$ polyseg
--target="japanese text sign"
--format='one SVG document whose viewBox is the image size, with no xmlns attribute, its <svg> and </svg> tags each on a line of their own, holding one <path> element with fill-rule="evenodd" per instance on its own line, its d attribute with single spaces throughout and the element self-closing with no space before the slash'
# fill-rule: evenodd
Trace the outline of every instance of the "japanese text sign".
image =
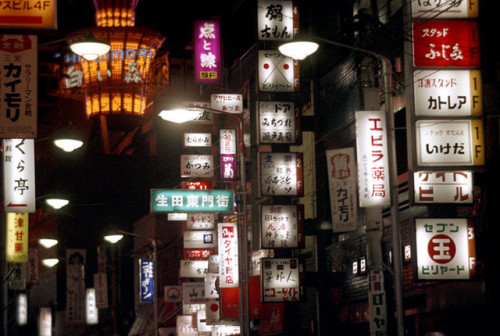
<svg viewBox="0 0 500 336">
<path fill-rule="evenodd" d="M 87 253 L 85 249 L 66 249 L 66 323 L 85 323 L 85 309 L 84 305 L 85 291 L 85 269 Z"/>
<path fill-rule="evenodd" d="M 4 35 L 0 34 L 0 64 L 2 64 L 0 74 L 0 138 L 35 138 L 37 133 L 38 79 L 37 37 L 26 35 Z"/>
<path fill-rule="evenodd" d="M 302 153 L 280 153 L 260 152 L 260 181 L 261 195 L 282 196 L 299 196 L 303 195 L 303 164 Z"/>
<path fill-rule="evenodd" d="M 212 143 L 211 133 L 184 133 L 184 146 L 187 147 L 211 147 Z"/>
<path fill-rule="evenodd" d="M 429 1 L 423 1 L 419 0 L 411 2 L 412 10 L 412 17 L 417 17 L 430 19 L 439 18 L 437 19 L 450 18 L 478 18 L 478 5 L 481 0 L 459 0 L 461 1 L 453 0 Z"/>
<path fill-rule="evenodd" d="M 6 242 L 6 261 L 12 263 L 24 263 L 28 262 L 28 244 L 29 236 L 28 238 L 29 217 L 28 213 L 6 213 L 6 235 L 7 233 Z"/>
<path fill-rule="evenodd" d="M 220 268 L 219 286 L 222 288 L 231 288 L 239 286 L 239 273 L 238 250 L 238 229 L 236 223 L 218 223 L 219 247 L 219 254 L 221 263 Z"/>
<path fill-rule="evenodd" d="M 236 168 L 236 131 L 233 129 L 221 129 L 219 142 L 220 146 L 220 181 L 234 181 L 237 179 Z"/>
<path fill-rule="evenodd" d="M 419 171 L 414 173 L 414 197 L 416 203 L 473 203 L 473 190 L 472 171 Z"/>
<path fill-rule="evenodd" d="M 151 211 L 154 212 L 175 211 L 186 212 L 234 212 L 234 190 L 197 190 L 175 189 L 171 190 L 157 189 L 151 189 Z"/>
<path fill-rule="evenodd" d="M 259 90 L 266 92 L 296 92 L 300 90 L 299 67 L 298 62 L 290 57 L 286 57 L 276 50 L 259 50 L 258 64 Z"/>
<path fill-rule="evenodd" d="M 263 302 L 276 302 L 299 301 L 300 297 L 300 274 L 299 270 L 300 266 L 297 258 L 264 258 L 262 261 L 262 270 L 261 274 L 262 284 L 262 298 Z"/>
<path fill-rule="evenodd" d="M 211 181 L 195 181 L 191 180 L 189 181 L 181 181 L 180 186 L 181 189 L 202 190 L 213 189 L 213 185 Z"/>
<path fill-rule="evenodd" d="M 467 166 L 484 165 L 484 141 L 482 120 L 420 120 L 416 122 L 417 162 L 418 166 Z"/>
<path fill-rule="evenodd" d="M 474 116 L 481 115 L 482 111 L 482 99 L 481 78 L 479 70 L 425 70 L 414 72 L 414 90 L 415 112 L 415 116 Z"/>
<path fill-rule="evenodd" d="M 475 234 L 472 220 L 461 218 L 441 218 L 437 219 L 429 218 L 415 219 L 417 252 L 418 278 L 423 280 L 468 279 L 475 277 L 476 264 L 475 245 Z"/>
<path fill-rule="evenodd" d="M 215 213 L 191 213 L 186 217 L 187 225 L 187 230 L 211 230 L 215 229 Z"/>
<path fill-rule="evenodd" d="M 180 163 L 181 171 L 181 177 L 195 177 L 210 178 L 214 176 L 214 172 L 213 155 L 186 154 L 181 156 L 181 165 Z"/>
<path fill-rule="evenodd" d="M 2 4 L 0 19 L 0 27 L 34 28 L 44 28 L 57 29 L 57 0 L 45 0 L 41 1 L 37 0 L 24 0 L 22 1 L 15 1 L 3 2 L 7 4 Z"/>
<path fill-rule="evenodd" d="M 154 265 L 152 259 L 139 259 L 140 283 L 140 303 L 149 302 L 153 302 L 153 291 L 157 289 L 154 288 Z"/>
<path fill-rule="evenodd" d="M 204 278 L 208 271 L 208 260 L 180 260 L 180 277 L 195 278 Z"/>
<path fill-rule="evenodd" d="M 259 143 L 280 144 L 294 144 L 300 136 L 300 131 L 298 128 L 298 119 L 295 114 L 295 104 L 292 102 L 259 102 Z"/>
<path fill-rule="evenodd" d="M 183 336 L 198 336 L 199 334 L 195 326 L 195 316 L 193 315 L 177 315 L 176 318 L 176 333 L 174 333 L 174 335 Z"/>
<path fill-rule="evenodd" d="M 380 111 L 359 111 L 355 113 L 356 121 L 356 139 L 359 193 L 359 201 L 360 207 L 383 206 L 388 206 L 390 203 L 390 188 L 387 139 L 387 125 L 384 113 Z"/>
<path fill-rule="evenodd" d="M 35 164 L 34 143 L 34 139 L 3 139 L 3 166 L 4 188 L 4 203 L 6 212 L 23 212 L 34 213 L 36 209 L 35 178 Z"/>
<path fill-rule="evenodd" d="M 479 46 L 479 36 L 477 22 L 471 21 L 465 21 L 452 20 L 448 21 L 413 21 L 413 51 L 414 65 L 417 67 L 479 67 L 480 63 Z"/>
<path fill-rule="evenodd" d="M 184 232 L 184 248 L 187 249 L 209 248 L 213 248 L 217 247 L 217 241 L 215 231 L 190 231 L 188 230 Z"/>
<path fill-rule="evenodd" d="M 387 318 L 386 293 L 384 283 L 384 274 L 382 270 L 370 270 L 368 275 L 369 285 L 369 298 L 370 334 L 373 335 L 387 335 Z"/>
<path fill-rule="evenodd" d="M 93 325 L 98 323 L 98 309 L 96 305 L 96 293 L 94 288 L 87 288 L 86 291 L 86 323 L 90 325 Z"/>
<path fill-rule="evenodd" d="M 331 212 L 332 216 L 332 224 L 334 232 L 356 231 L 357 215 L 356 173 L 354 148 L 343 148 L 345 149 L 327 150 L 326 154 Z"/>
<path fill-rule="evenodd" d="M 204 282 L 182 282 L 182 300 L 183 304 L 191 304 L 204 303 L 208 301 L 209 299 L 205 297 L 205 286 Z"/>
<path fill-rule="evenodd" d="M 207 249 L 191 248 L 189 249 L 184 249 L 184 259 L 191 260 L 208 260 L 208 256 L 216 254 L 214 249 Z"/>
<path fill-rule="evenodd" d="M 271 41 L 282 40 L 291 40 L 298 30 L 299 26 L 298 11 L 298 7 L 294 1 L 284 0 L 258 0 L 258 32 L 259 40 Z"/>
<path fill-rule="evenodd" d="M 196 77 L 196 81 L 203 83 L 212 83 L 221 81 L 222 77 L 222 67 L 220 45 L 220 40 L 219 21 L 194 21 L 194 48 Z"/>
<path fill-rule="evenodd" d="M 303 205 L 261 205 L 261 248 L 295 248 L 304 247 L 304 231 L 303 233 L 304 210 Z"/>
<path fill-rule="evenodd" d="M 220 111 L 232 114 L 241 114 L 243 111 L 243 98 L 241 94 L 211 94 L 211 108 Z"/>
</svg>

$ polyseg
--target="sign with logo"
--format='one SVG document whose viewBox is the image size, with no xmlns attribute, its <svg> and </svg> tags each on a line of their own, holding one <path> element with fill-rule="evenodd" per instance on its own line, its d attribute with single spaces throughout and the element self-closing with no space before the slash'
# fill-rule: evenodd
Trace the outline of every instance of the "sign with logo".
<svg viewBox="0 0 500 336">
<path fill-rule="evenodd" d="M 304 181 L 303 174 L 303 160 L 302 153 L 282 153 L 260 152 L 260 179 L 261 195 L 279 196 L 299 196 L 303 195 L 303 185 Z"/>
<path fill-rule="evenodd" d="M 167 302 L 180 302 L 182 301 L 181 294 L 181 286 L 164 286 L 164 301 Z"/>
<path fill-rule="evenodd" d="M 420 120 L 416 122 L 417 161 L 417 165 L 422 166 L 469 166 L 484 165 L 485 157 L 483 126 L 481 120 Z"/>
<path fill-rule="evenodd" d="M 216 110 L 227 113 L 234 114 L 241 114 L 243 111 L 243 98 L 241 94 L 211 94 L 211 107 Z"/>
<path fill-rule="evenodd" d="M 413 54 L 414 66 L 419 67 L 480 67 L 479 39 L 478 24 L 474 21 L 448 20 L 450 21 L 414 21 L 412 26 L 413 38 Z"/>
<path fill-rule="evenodd" d="M 267 92 L 298 92 L 300 89 L 300 77 L 299 66 L 297 61 L 283 55 L 279 51 L 273 50 L 259 50 L 258 62 L 259 90 Z"/>
<path fill-rule="evenodd" d="M 416 203 L 473 203 L 473 190 L 472 171 L 419 171 L 414 173 L 414 198 Z"/>
<path fill-rule="evenodd" d="M 234 288 L 239 286 L 239 271 L 238 248 L 238 229 L 236 223 L 218 223 L 219 243 L 219 250 L 218 254 L 220 257 L 221 264 L 220 269 L 219 286 L 222 288 Z"/>
<path fill-rule="evenodd" d="M 418 273 L 418 278 L 422 280 L 443 280 L 470 279 L 475 277 L 476 271 L 475 238 L 475 233 L 472 220 L 463 218 L 423 218 L 415 220 L 416 233 Z"/>
<path fill-rule="evenodd" d="M 431 116 L 435 117 L 448 116 L 478 116 L 482 114 L 482 89 L 480 71 L 476 70 L 422 70 L 414 72 L 414 90 L 415 116 Z"/>
<path fill-rule="evenodd" d="M 186 178 L 194 177 L 197 178 L 210 178 L 214 176 L 214 172 L 213 155 L 200 155 L 196 154 L 190 155 L 186 154 L 181 156 L 181 165 L 180 163 L 181 171 L 181 177 Z"/>
<path fill-rule="evenodd" d="M 184 146 L 187 147 L 211 147 L 212 143 L 211 133 L 185 133 L 184 136 Z"/>
<path fill-rule="evenodd" d="M 184 231 L 184 249 L 196 249 L 213 248 L 217 248 L 217 238 L 215 231 Z"/>
<path fill-rule="evenodd" d="M 151 189 L 151 212 L 158 212 L 172 211 L 179 212 L 234 212 L 234 190 L 197 190 L 175 189 L 170 190 L 158 189 Z"/>
<path fill-rule="evenodd" d="M 194 39 L 195 71 L 196 81 L 202 83 L 211 83 L 220 82 L 222 79 L 222 61 L 220 47 L 220 30 L 218 21 L 203 21 L 194 21 Z"/>
<path fill-rule="evenodd" d="M 303 205 L 261 205 L 261 248 L 295 248 L 304 247 L 304 234 L 303 229 L 304 213 L 304 209 Z"/>
<path fill-rule="evenodd" d="M 29 217 L 28 213 L 14 213 L 8 212 L 6 215 L 6 231 L 7 235 L 6 240 L 6 261 L 12 263 L 24 263 L 28 262 L 28 240 Z"/>
<path fill-rule="evenodd" d="M 478 5 L 481 0 L 466 0 L 462 1 L 450 0 L 443 0 L 441 1 L 411 1 L 412 11 L 412 17 L 415 17 L 431 19 L 437 18 L 441 19 L 460 18 L 478 18 Z"/>
<path fill-rule="evenodd" d="M 300 297 L 299 264 L 298 259 L 294 258 L 266 258 L 262 260 L 262 270 L 261 274 L 262 282 L 262 299 L 264 303 L 269 302 L 276 302 L 299 301 Z"/>
<path fill-rule="evenodd" d="M 57 0 L 46 0 L 42 1 L 32 0 L 26 0 L 24 1 L 10 1 L 3 5 L 2 6 L 0 18 L 0 27 L 19 28 L 40 28 L 57 29 Z"/>
<path fill-rule="evenodd" d="M 330 203 L 332 218 L 332 224 L 334 232 L 356 231 L 357 214 L 356 170 L 354 148 L 343 148 L 345 149 L 327 150 L 326 153 L 329 188 Z"/>
<path fill-rule="evenodd" d="M 236 131 L 233 129 L 221 129 L 220 132 L 220 181 L 234 181 L 237 179 L 236 150 Z"/>
<path fill-rule="evenodd" d="M 300 138 L 301 133 L 298 126 L 299 122 L 299 119 L 295 112 L 295 106 L 294 102 L 259 102 L 259 142 L 263 144 L 295 144 Z"/>
<path fill-rule="evenodd" d="M 390 206 L 390 190 L 389 169 L 387 137 L 387 125 L 384 112 L 378 111 L 359 111 L 355 113 L 356 121 L 356 140 L 359 190 L 359 202 L 360 207 L 382 206 Z"/>
<path fill-rule="evenodd" d="M 259 40 L 264 41 L 291 40 L 298 31 L 299 27 L 298 7 L 295 1 L 271 0 L 258 0 L 258 34 Z"/>
<path fill-rule="evenodd" d="M 38 61 L 37 36 L 25 35 L 8 35 L 0 34 L 0 64 L 2 64 L 2 70 L 0 73 L 0 85 L 2 89 L 0 92 L 0 138 L 35 138 L 37 134 L 38 83 Z M 2 4 L 2 12 L 0 15 L 0 22 L 4 14 L 7 9 Z"/>
<path fill-rule="evenodd" d="M 154 298 L 153 297 L 154 290 L 156 290 L 154 287 L 154 265 L 152 259 L 139 259 L 140 283 L 140 303 L 149 302 L 153 302 Z"/>
</svg>

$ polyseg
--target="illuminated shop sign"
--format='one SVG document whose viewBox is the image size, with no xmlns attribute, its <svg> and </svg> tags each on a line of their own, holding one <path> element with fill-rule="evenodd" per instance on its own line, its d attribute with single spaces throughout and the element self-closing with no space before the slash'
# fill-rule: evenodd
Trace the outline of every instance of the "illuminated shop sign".
<svg viewBox="0 0 500 336">
<path fill-rule="evenodd" d="M 222 67 L 220 45 L 220 30 L 218 21 L 195 21 L 194 26 L 194 43 L 195 71 L 196 81 L 203 83 L 210 83 L 222 81 Z"/>
<path fill-rule="evenodd" d="M 233 114 L 241 114 L 243 111 L 243 98 L 241 94 L 211 94 L 211 108 L 220 111 Z"/>
<path fill-rule="evenodd" d="M 478 5 L 481 0 L 463 0 L 459 1 L 455 0 L 425 1 L 418 0 L 418 1 L 411 1 L 412 11 L 412 17 L 432 19 L 439 18 L 437 19 L 464 18 L 478 18 Z"/>
<path fill-rule="evenodd" d="M 40 28 L 57 29 L 57 0 L 24 0 L 22 1 L 3 1 L 0 16 L 0 27 L 21 28 Z"/>
<path fill-rule="evenodd" d="M 414 198 L 416 203 L 473 203 L 473 190 L 472 171 L 419 171 L 414 173 Z"/>
<path fill-rule="evenodd" d="M 236 149 L 236 131 L 233 129 L 221 129 L 219 134 L 220 134 L 219 140 L 220 148 L 220 181 L 233 181 L 237 180 Z"/>
<path fill-rule="evenodd" d="M 175 211 L 186 212 L 234 212 L 234 190 L 197 190 L 175 189 L 171 190 L 155 189 L 151 189 L 151 211 L 154 212 Z"/>
<path fill-rule="evenodd" d="M 6 231 L 7 235 L 6 240 L 6 261 L 12 263 L 24 263 L 28 262 L 28 237 L 29 217 L 28 213 L 12 213 L 8 212 L 6 215 Z"/>
<path fill-rule="evenodd" d="M 215 231 L 184 231 L 184 249 L 194 249 L 213 248 L 217 248 L 217 237 Z"/>
<path fill-rule="evenodd" d="M 303 205 L 261 205 L 261 248 L 296 248 L 304 246 L 304 235 L 303 231 L 304 211 Z"/>
<path fill-rule="evenodd" d="M 219 243 L 219 250 L 218 254 L 220 257 L 220 271 L 219 286 L 222 288 L 231 288 L 239 286 L 238 238 L 238 229 L 236 223 L 218 223 Z"/>
<path fill-rule="evenodd" d="M 300 138 L 301 133 L 298 126 L 299 122 L 295 112 L 295 106 L 294 102 L 259 102 L 259 142 L 263 144 L 295 144 Z"/>
<path fill-rule="evenodd" d="M 180 277 L 193 278 L 204 278 L 208 271 L 208 260 L 180 260 Z"/>
<path fill-rule="evenodd" d="M 153 294 L 155 289 L 154 286 L 154 264 L 152 259 L 140 259 L 139 262 L 140 280 L 139 284 L 140 284 L 140 303 L 149 302 L 153 302 L 154 298 Z"/>
<path fill-rule="evenodd" d="M 186 154 L 182 154 L 180 158 L 181 164 L 180 163 L 181 173 L 181 177 L 189 177 L 206 178 L 210 178 L 214 176 L 214 168 L 213 155 Z"/>
<path fill-rule="evenodd" d="M 266 258 L 262 260 L 262 269 L 261 273 L 262 285 L 262 298 L 263 302 L 276 302 L 299 301 L 300 297 L 300 274 L 299 270 L 300 266 L 297 258 Z"/>
<path fill-rule="evenodd" d="M 258 0 L 258 34 L 259 40 L 266 41 L 287 40 L 291 40 L 298 31 L 299 28 L 298 7 L 295 1 L 269 0 Z"/>
<path fill-rule="evenodd" d="M 303 185 L 304 181 L 303 174 L 303 160 L 302 153 L 282 153 L 260 152 L 260 179 L 261 195 L 279 196 L 298 196 L 303 195 Z"/>
<path fill-rule="evenodd" d="M 266 92 L 298 92 L 300 89 L 300 74 L 298 62 L 290 57 L 286 57 L 276 50 L 259 50 L 258 59 L 259 90 Z"/>
<path fill-rule="evenodd" d="M 187 147 L 211 147 L 212 143 L 212 138 L 210 133 L 184 133 L 184 146 Z"/>
</svg>

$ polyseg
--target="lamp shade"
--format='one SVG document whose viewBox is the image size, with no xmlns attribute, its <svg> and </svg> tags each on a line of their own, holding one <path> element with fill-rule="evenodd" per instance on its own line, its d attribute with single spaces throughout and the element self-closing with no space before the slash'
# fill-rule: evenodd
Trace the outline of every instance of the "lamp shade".
<svg viewBox="0 0 500 336">
<path fill-rule="evenodd" d="M 121 234 L 109 234 L 111 235 L 107 235 L 103 238 L 107 241 L 113 244 L 114 244 L 119 241 L 123 238 L 123 235 Z"/>
<path fill-rule="evenodd" d="M 58 240 L 57 239 L 47 238 L 40 238 L 39 240 L 39 244 L 48 249 L 58 244 Z"/>
<path fill-rule="evenodd" d="M 188 121 L 193 120 L 199 116 L 201 111 L 201 109 L 191 108 L 185 108 L 183 109 L 162 110 L 159 114 L 160 117 L 165 120 L 177 123 L 183 123 Z"/>
<path fill-rule="evenodd" d="M 43 265 L 44 265 L 50 268 L 58 264 L 59 260 L 58 258 L 47 258 L 42 260 Z"/>
<path fill-rule="evenodd" d="M 89 37 L 84 40 L 77 41 L 70 44 L 70 48 L 72 52 L 90 61 L 96 59 L 100 56 L 106 54 L 110 49 L 110 44 L 107 43 L 100 40 L 98 40 L 93 37 Z"/>
<path fill-rule="evenodd" d="M 319 46 L 317 43 L 310 41 L 293 41 L 295 42 L 290 42 L 282 44 L 278 48 L 281 53 L 286 56 L 298 60 L 302 60 L 308 56 L 316 52 Z"/>
<path fill-rule="evenodd" d="M 65 206 L 69 203 L 69 201 L 65 199 L 55 198 L 48 198 L 47 200 L 46 198 L 46 203 L 53 208 L 57 210 Z"/>
<path fill-rule="evenodd" d="M 71 152 L 79 148 L 83 145 L 83 141 L 77 139 L 65 138 L 54 139 L 54 144 L 66 152 Z"/>
</svg>

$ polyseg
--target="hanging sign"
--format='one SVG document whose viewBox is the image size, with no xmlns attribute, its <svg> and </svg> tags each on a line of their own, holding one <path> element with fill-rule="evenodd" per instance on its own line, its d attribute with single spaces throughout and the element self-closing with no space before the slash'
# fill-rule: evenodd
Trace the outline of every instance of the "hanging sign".
<svg viewBox="0 0 500 336">
<path fill-rule="evenodd" d="M 198 304 L 207 302 L 209 299 L 205 297 L 205 286 L 204 282 L 182 282 L 182 300 L 183 304 Z"/>
<path fill-rule="evenodd" d="M 151 212 L 162 212 L 166 211 L 187 212 L 234 212 L 234 190 L 197 190 L 175 189 L 171 190 L 155 189 L 151 189 Z"/>
<path fill-rule="evenodd" d="M 304 214 L 304 209 L 303 205 L 261 205 L 261 248 L 304 248 L 304 235 L 303 228 Z"/>
<path fill-rule="evenodd" d="M 469 119 L 463 120 L 420 120 L 416 122 L 417 162 L 418 166 L 471 166 L 484 165 L 485 157 L 483 125 L 481 120 Z"/>
<path fill-rule="evenodd" d="M 262 260 L 262 270 L 261 274 L 262 282 L 262 299 L 264 303 L 269 302 L 276 302 L 299 301 L 300 297 L 299 264 L 298 259 L 294 258 L 266 258 Z"/>
<path fill-rule="evenodd" d="M 6 231 L 7 235 L 6 240 L 6 260 L 10 263 L 24 263 L 28 262 L 28 244 L 29 236 L 28 238 L 29 217 L 28 213 L 10 213 L 6 213 Z"/>
<path fill-rule="evenodd" d="M 214 176 L 214 172 L 213 155 L 200 155 L 196 154 L 190 155 L 184 154 L 186 155 L 181 155 L 181 177 L 186 178 L 194 177 L 197 178 L 210 178 Z"/>
<path fill-rule="evenodd" d="M 222 79 L 222 62 L 220 47 L 220 30 L 218 21 L 194 21 L 194 39 L 195 71 L 196 81 L 202 83 L 211 83 L 220 82 Z"/>
<path fill-rule="evenodd" d="M 154 286 L 154 265 L 152 259 L 139 259 L 140 281 L 140 303 L 150 302 L 154 302 L 154 296 L 153 294 L 155 289 Z"/>
<path fill-rule="evenodd" d="M 356 141 L 359 191 L 359 198 L 360 207 L 383 206 L 390 206 L 390 187 L 387 136 L 387 125 L 384 112 L 378 111 L 359 111 L 355 113 L 356 121 Z"/>
<path fill-rule="evenodd" d="M 475 277 L 476 271 L 475 238 L 475 233 L 472 220 L 463 218 L 424 218 L 415 220 L 417 252 L 418 276 L 419 280 L 440 280 L 471 279 Z"/>
<path fill-rule="evenodd" d="M 95 289 L 93 288 L 87 288 L 86 291 L 86 323 L 90 325 L 93 325 L 98 324 L 98 309 L 96 306 L 96 298 Z"/>
<path fill-rule="evenodd" d="M 17 307 L 16 312 L 17 318 L 17 324 L 20 326 L 25 326 L 28 322 L 28 301 L 27 294 L 25 293 L 19 293 L 17 296 Z"/>
<path fill-rule="evenodd" d="M 105 272 L 94 273 L 94 284 L 96 299 L 96 307 L 99 308 L 108 308 L 108 294 L 107 277 L 107 273 Z"/>
<path fill-rule="evenodd" d="M 208 260 L 208 257 L 215 254 L 215 249 L 205 249 L 195 248 L 192 248 L 188 249 L 184 249 L 184 259 L 191 260 Z"/>
<path fill-rule="evenodd" d="M 422 70 L 414 72 L 414 90 L 415 116 L 431 116 L 435 117 L 448 116 L 479 116 L 482 112 L 482 97 L 481 76 L 479 70 Z"/>
<path fill-rule="evenodd" d="M 66 249 L 66 323 L 85 323 L 85 309 L 84 304 L 85 300 L 85 275 L 86 253 L 86 249 Z"/>
<path fill-rule="evenodd" d="M 328 172 L 329 191 L 332 220 L 333 232 L 344 232 L 356 230 L 357 216 L 357 203 L 356 180 L 356 174 L 354 148 L 343 148 L 345 149 L 327 150 L 326 154 Z"/>
<path fill-rule="evenodd" d="M 472 171 L 419 171 L 414 173 L 414 198 L 416 203 L 473 203 L 473 190 Z"/>
<path fill-rule="evenodd" d="M 455 0 L 443 0 L 439 1 L 411 1 L 412 11 L 412 17 L 432 19 L 439 18 L 437 19 L 464 18 L 478 18 L 478 5 L 481 0 L 463 0 L 459 1 Z"/>
<path fill-rule="evenodd" d="M 237 172 L 236 157 L 236 131 L 233 129 L 221 129 L 220 132 L 220 181 L 235 181 L 237 178 L 236 170 Z"/>
<path fill-rule="evenodd" d="M 220 111 L 227 113 L 234 114 L 241 114 L 243 111 L 243 98 L 241 94 L 211 94 L 211 108 Z"/>
<path fill-rule="evenodd" d="M 384 273 L 380 270 L 370 270 L 368 275 L 369 285 L 369 297 L 370 335 L 387 335 L 387 315 L 386 294 L 384 282 Z"/>
<path fill-rule="evenodd" d="M 184 249 L 196 249 L 201 248 L 199 249 L 210 248 L 217 248 L 217 238 L 215 231 L 185 231 L 183 236 L 184 240 Z"/>
<path fill-rule="evenodd" d="M 25 0 L 23 1 L 10 1 L 2 5 L 0 17 L 0 27 L 17 28 L 40 28 L 57 29 L 57 0 L 46 0 L 42 1 L 32 0 Z"/>
<path fill-rule="evenodd" d="M 280 153 L 260 152 L 260 179 L 261 195 L 279 196 L 303 196 L 303 185 L 304 181 L 303 176 L 303 162 L 302 153 Z"/>
<path fill-rule="evenodd" d="M 259 142 L 263 144 L 295 144 L 300 138 L 301 133 L 298 126 L 299 120 L 295 113 L 295 106 L 294 102 L 259 102 Z"/>
<path fill-rule="evenodd" d="M 259 86 L 259 90 L 267 92 L 298 92 L 300 88 L 299 66 L 297 61 L 283 55 L 279 51 L 273 50 L 259 50 L 258 64 Z"/>
<path fill-rule="evenodd" d="M 211 147 L 212 143 L 211 134 L 209 133 L 184 133 L 184 146 L 187 147 Z"/>
<path fill-rule="evenodd" d="M 180 260 L 180 277 L 195 278 L 204 278 L 208 271 L 208 260 Z"/>
<path fill-rule="evenodd" d="M 187 221 L 187 229 L 190 230 L 211 230 L 215 229 L 215 214 L 213 213 L 190 213 L 185 220 Z"/>
<path fill-rule="evenodd" d="M 38 330 L 38 335 L 43 336 L 51 336 L 52 334 L 52 308 L 50 307 L 42 307 L 40 308 L 39 309 Z"/>
<path fill-rule="evenodd" d="M 413 54 L 414 66 L 419 67 L 480 67 L 479 39 L 478 24 L 474 21 L 447 20 L 449 21 L 414 21 L 412 26 L 413 38 Z"/>
<path fill-rule="evenodd" d="M 295 1 L 271 0 L 258 0 L 258 32 L 259 40 L 264 41 L 291 40 L 298 31 L 299 27 L 298 7 Z"/>
<path fill-rule="evenodd" d="M 236 223 L 218 223 L 219 245 L 219 249 L 218 253 L 221 262 L 220 271 L 219 286 L 222 288 L 233 288 L 239 286 L 239 273 L 238 250 L 238 229 Z"/>
<path fill-rule="evenodd" d="M 213 185 L 211 181 L 195 181 L 191 180 L 189 181 L 181 181 L 180 186 L 181 189 L 202 190 L 213 189 Z"/>
</svg>

